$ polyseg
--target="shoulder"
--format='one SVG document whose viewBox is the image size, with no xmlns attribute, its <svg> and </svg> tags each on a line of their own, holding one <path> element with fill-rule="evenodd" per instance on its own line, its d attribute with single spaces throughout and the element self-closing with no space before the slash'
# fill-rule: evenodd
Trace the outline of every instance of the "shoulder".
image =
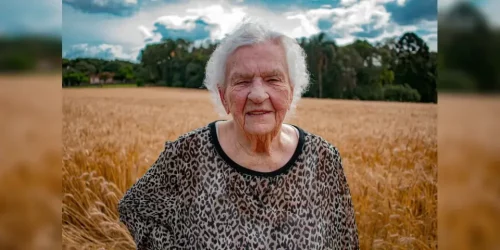
<svg viewBox="0 0 500 250">
<path fill-rule="evenodd" d="M 302 129 L 302 133 L 304 138 L 304 143 L 302 149 L 302 156 L 306 162 L 310 162 L 316 164 L 316 171 L 325 171 L 330 174 L 334 168 L 334 172 L 343 171 L 343 166 L 341 154 L 338 148 L 333 142 L 329 141 L 322 136 Z"/>
<path fill-rule="evenodd" d="M 180 136 L 175 141 L 165 141 L 164 148 L 156 160 L 146 171 L 127 191 L 121 202 L 123 209 L 136 206 L 137 200 L 157 200 L 159 196 L 164 197 L 171 197 L 177 195 L 179 190 L 178 185 L 178 174 L 186 164 L 177 164 L 183 162 L 189 162 L 198 157 L 192 154 L 203 148 L 203 142 L 204 138 L 208 138 L 208 125 L 188 132 Z"/>
<path fill-rule="evenodd" d="M 312 133 L 308 131 L 302 129 L 304 136 L 304 143 L 306 148 L 308 152 L 307 153 L 317 155 L 324 159 L 331 159 L 336 160 L 334 159 L 340 158 L 340 153 L 337 147 L 334 143 L 327 140 L 320 135 Z"/>
<path fill-rule="evenodd" d="M 165 156 L 169 157 L 187 151 L 193 151 L 193 149 L 199 149 L 206 146 L 211 142 L 210 131 L 210 124 L 205 126 L 199 127 L 183 134 L 178 137 L 177 139 L 165 142 L 164 147 L 164 152 Z"/>
</svg>

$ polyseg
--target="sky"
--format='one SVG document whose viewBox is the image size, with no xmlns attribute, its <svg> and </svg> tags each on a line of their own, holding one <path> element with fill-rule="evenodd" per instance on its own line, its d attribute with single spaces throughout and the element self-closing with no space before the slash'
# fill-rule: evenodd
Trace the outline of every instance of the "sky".
<svg viewBox="0 0 500 250">
<path fill-rule="evenodd" d="M 385 38 L 401 36 L 404 32 L 413 31 L 422 37 L 433 51 L 437 51 L 437 0 L 297 0 L 293 1 L 277 0 L 268 1 L 260 0 L 189 0 L 185 1 L 175 0 L 63 0 L 62 15 L 63 56 L 67 58 L 92 57 L 111 59 L 136 60 L 140 50 L 150 43 L 158 42 L 163 38 L 183 38 L 200 43 L 208 40 L 213 41 L 221 39 L 237 25 L 246 16 L 259 18 L 271 24 L 275 28 L 294 38 L 309 37 L 320 32 L 325 32 L 341 46 L 350 43 L 357 39 L 366 39 L 370 42 L 380 41 Z"/>
<path fill-rule="evenodd" d="M 0 35 L 36 34 L 36 33 L 60 36 L 61 34 L 62 20 L 62 4 L 61 0 L 1 0 L 0 9 Z"/>
<path fill-rule="evenodd" d="M 85 57 L 93 57 L 107 59 L 119 59 L 135 61 L 141 49 L 148 44 L 157 42 L 164 38 L 182 38 L 194 41 L 198 44 L 204 41 L 221 39 L 229 32 L 246 16 L 259 18 L 270 23 L 277 29 L 294 38 L 308 37 L 323 31 L 340 45 L 351 43 L 356 39 L 365 39 L 373 43 L 391 37 L 399 37 L 406 32 L 414 32 L 424 39 L 432 51 L 437 51 L 437 9 L 445 8 L 458 0 L 426 0 L 296 0 L 290 1 L 278 0 L 99 0 L 7 0 L 6 8 L 0 8 L 0 33 L 38 32 L 59 33 L 63 40 L 63 56 L 68 58 Z M 490 11 L 491 17 L 498 18 L 489 5 L 484 3 L 484 11 Z M 478 0 L 498 5 L 498 0 Z"/>
</svg>

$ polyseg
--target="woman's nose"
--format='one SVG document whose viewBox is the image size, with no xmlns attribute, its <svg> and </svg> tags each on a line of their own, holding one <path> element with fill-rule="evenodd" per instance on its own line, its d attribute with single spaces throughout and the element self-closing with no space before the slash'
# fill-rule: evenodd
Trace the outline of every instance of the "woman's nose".
<svg viewBox="0 0 500 250">
<path fill-rule="evenodd" d="M 252 83 L 250 87 L 250 91 L 248 97 L 252 102 L 257 103 L 261 103 L 265 101 L 268 97 L 268 95 L 263 84 L 262 79 L 255 79 Z"/>
</svg>

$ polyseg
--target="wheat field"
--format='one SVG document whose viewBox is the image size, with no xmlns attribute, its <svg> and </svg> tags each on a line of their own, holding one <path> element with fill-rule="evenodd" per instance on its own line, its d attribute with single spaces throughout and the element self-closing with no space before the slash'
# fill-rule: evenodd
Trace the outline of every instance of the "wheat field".
<svg viewBox="0 0 500 250">
<path fill-rule="evenodd" d="M 81 249 L 134 249 L 133 243 L 125 228 L 117 222 L 116 203 L 126 189 L 148 168 L 158 155 L 165 140 L 171 140 L 183 133 L 218 118 L 215 114 L 205 92 L 168 89 L 61 89 L 60 74 L 0 76 L 0 249 L 24 250 Z M 438 244 L 440 249 L 500 249 L 500 238 L 496 236 L 500 230 L 500 133 L 500 97 L 440 94 L 438 105 L 322 100 L 302 99 L 296 118 L 291 122 L 322 136 L 338 147 L 343 157 L 346 173 L 352 192 L 362 249 L 436 249 Z M 436 154 L 436 139 L 439 144 L 439 158 Z"/>
<path fill-rule="evenodd" d="M 63 93 L 63 244 L 67 249 L 76 248 L 134 249 L 134 244 L 125 227 L 117 222 L 117 203 L 127 189 L 142 175 L 158 156 L 166 140 L 174 140 L 182 134 L 220 118 L 216 114 L 207 92 L 202 90 L 168 89 L 65 89 Z M 437 249 L 437 105 L 417 104 L 302 99 L 295 116 L 288 121 L 323 137 L 339 148 L 344 163 L 345 171 L 352 192 L 362 249 Z"/>
<path fill-rule="evenodd" d="M 34 75 L 0 76 L 0 249 L 24 250 L 75 249 L 134 249 L 133 243 L 125 228 L 117 222 L 116 203 L 126 189 L 148 168 L 158 155 L 165 140 L 171 140 L 183 133 L 218 118 L 215 114 L 205 92 L 168 89 L 60 89 L 61 75 Z M 440 94 L 438 105 L 323 100 L 304 99 L 300 103 L 297 116 L 291 122 L 322 136 L 338 147 L 343 157 L 346 173 L 352 192 L 359 230 L 362 249 L 436 249 L 438 244 L 440 249 L 499 249 L 500 240 L 497 236 L 500 229 L 500 130 L 500 97 Z M 435 152 L 439 142 L 439 158 Z M 438 158 L 439 174 L 436 164 Z"/>
</svg>

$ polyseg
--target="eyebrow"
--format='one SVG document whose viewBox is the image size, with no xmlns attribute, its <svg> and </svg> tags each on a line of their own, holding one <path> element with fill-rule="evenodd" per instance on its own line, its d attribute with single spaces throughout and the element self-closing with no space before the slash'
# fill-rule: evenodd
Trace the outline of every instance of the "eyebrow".
<svg viewBox="0 0 500 250">
<path fill-rule="evenodd" d="M 281 71 L 276 69 L 273 70 L 268 72 L 264 72 L 263 75 L 263 76 L 267 77 L 274 76 L 283 77 L 284 75 L 285 74 Z"/>
<path fill-rule="evenodd" d="M 251 78 L 255 75 L 250 73 L 248 73 L 236 72 L 232 74 L 230 78 L 230 81 L 233 81 L 237 79 L 246 79 Z M 280 77 L 284 77 L 284 73 L 277 69 L 276 69 L 262 73 L 263 77 L 270 77 L 275 76 Z"/>
<path fill-rule="evenodd" d="M 230 81 L 233 81 L 237 79 L 247 79 L 252 77 L 253 75 L 254 74 L 245 73 L 235 72 L 237 73 L 233 73 L 230 78 Z"/>
</svg>

